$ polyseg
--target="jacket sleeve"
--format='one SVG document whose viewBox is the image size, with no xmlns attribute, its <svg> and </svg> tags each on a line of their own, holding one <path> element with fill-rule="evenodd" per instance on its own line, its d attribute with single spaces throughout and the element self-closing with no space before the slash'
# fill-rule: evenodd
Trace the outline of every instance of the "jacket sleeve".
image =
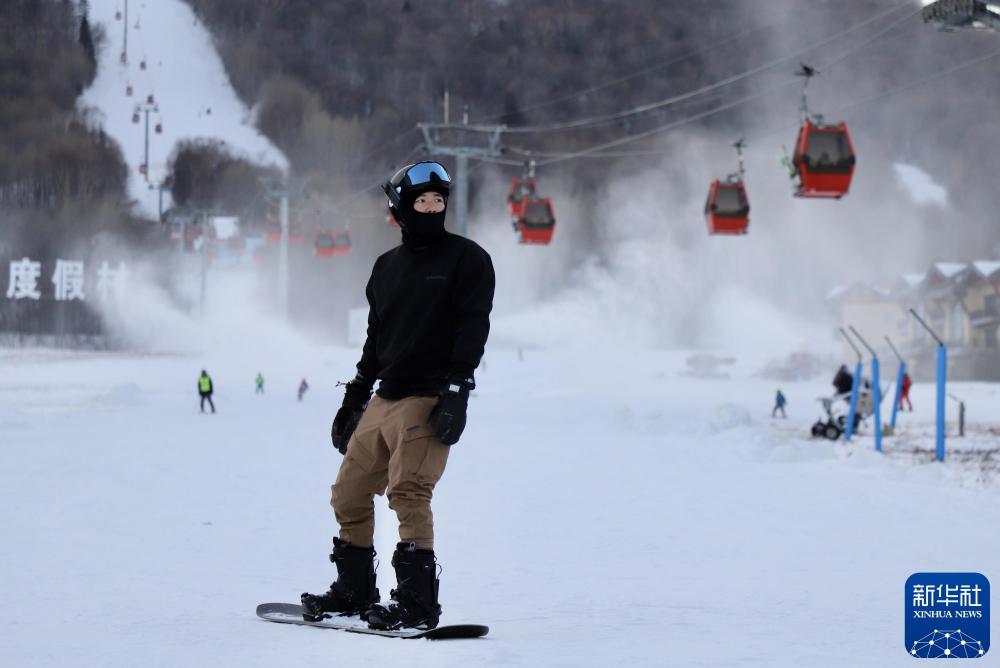
<svg viewBox="0 0 1000 668">
<path fill-rule="evenodd" d="M 369 307 L 367 334 L 361 359 L 357 365 L 358 374 L 367 383 L 369 391 L 377 379 L 380 368 L 377 357 L 377 349 L 379 322 L 375 299 L 374 282 L 378 264 L 377 261 L 366 288 L 366 295 Z"/>
<path fill-rule="evenodd" d="M 460 259 L 457 283 L 453 306 L 455 315 L 456 336 L 449 366 L 449 376 L 471 379 L 483 355 L 490 328 L 489 315 L 492 309 L 495 286 L 495 274 L 490 255 L 484 250 L 476 246 L 467 250 Z"/>
</svg>

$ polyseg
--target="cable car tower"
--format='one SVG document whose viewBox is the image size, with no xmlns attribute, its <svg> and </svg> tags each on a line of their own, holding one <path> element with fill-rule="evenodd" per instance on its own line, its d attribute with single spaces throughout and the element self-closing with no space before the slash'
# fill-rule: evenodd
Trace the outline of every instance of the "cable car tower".
<svg viewBox="0 0 1000 668">
<path fill-rule="evenodd" d="M 713 180 L 705 206 L 706 223 L 710 234 L 715 235 L 723 234 L 728 235 L 743 234 L 747 233 L 750 207 L 744 183 L 745 172 L 742 154 L 745 144 L 742 138 L 733 144 L 737 151 L 738 171 L 727 176 L 725 181 Z"/>
<path fill-rule="evenodd" d="M 786 157 L 783 161 L 789 168 L 789 176 L 795 181 L 795 197 L 840 199 L 848 192 L 856 163 L 855 152 L 845 123 L 826 124 L 822 115 L 810 112 L 807 100 L 807 87 L 810 79 L 820 72 L 803 63 L 796 75 L 804 77 L 800 109 L 801 124 L 791 160 Z"/>
<path fill-rule="evenodd" d="M 452 196 L 454 203 L 456 231 L 459 235 L 466 236 L 468 216 L 468 158 L 481 159 L 497 158 L 501 156 L 500 138 L 504 125 L 481 125 L 438 123 L 419 123 L 419 127 L 424 137 L 424 146 L 429 154 L 435 156 L 442 155 L 453 156 L 455 160 L 455 171 L 453 175 Z"/>
</svg>

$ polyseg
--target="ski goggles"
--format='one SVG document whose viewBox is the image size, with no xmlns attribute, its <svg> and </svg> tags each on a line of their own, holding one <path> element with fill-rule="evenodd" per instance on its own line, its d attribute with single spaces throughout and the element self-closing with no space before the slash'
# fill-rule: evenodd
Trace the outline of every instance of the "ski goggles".
<svg viewBox="0 0 1000 668">
<path fill-rule="evenodd" d="M 393 206 L 399 206 L 400 196 L 403 191 L 424 186 L 433 186 L 438 185 L 448 188 L 451 182 L 450 176 L 443 166 L 435 162 L 421 162 L 400 169 L 387 183 L 383 185 L 383 190 L 389 198 L 390 202 Z"/>
</svg>

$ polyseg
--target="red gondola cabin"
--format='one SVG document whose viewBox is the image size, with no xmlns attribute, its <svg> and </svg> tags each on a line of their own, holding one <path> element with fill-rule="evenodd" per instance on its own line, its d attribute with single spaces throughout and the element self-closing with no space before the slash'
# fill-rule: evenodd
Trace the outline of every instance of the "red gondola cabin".
<svg viewBox="0 0 1000 668">
<path fill-rule="evenodd" d="M 545 198 L 537 196 L 537 187 L 535 178 L 520 178 L 514 177 L 512 181 L 508 199 L 509 210 L 513 227 L 518 233 L 520 243 L 546 245 L 550 243 L 554 232 L 555 220 L 550 198 Z"/>
<path fill-rule="evenodd" d="M 276 220 L 269 218 L 265 223 L 264 230 L 265 228 L 265 236 L 268 241 L 275 242 L 280 241 L 282 232 L 281 224 Z"/>
<path fill-rule="evenodd" d="M 547 245 L 552 241 L 555 225 L 555 220 L 550 198 L 524 198 L 520 204 L 521 216 L 514 221 L 514 225 L 519 234 L 519 243 Z"/>
<path fill-rule="evenodd" d="M 793 156 L 793 165 L 799 180 L 795 195 L 800 197 L 821 198 L 840 198 L 848 193 L 856 162 L 856 157 L 846 124 L 842 122 L 837 125 L 816 125 L 811 120 L 807 120 L 800 129 Z"/>
<path fill-rule="evenodd" d="M 524 214 L 523 208 L 527 198 L 531 198 L 536 196 L 536 180 L 533 178 L 520 178 L 514 177 L 512 180 L 508 200 L 511 215 L 512 219 L 520 219 Z"/>
<path fill-rule="evenodd" d="M 317 230 L 314 245 L 314 255 L 318 257 L 330 257 L 349 254 L 351 250 L 351 243 L 350 232 L 346 230 L 341 233 L 330 231 Z"/>
<path fill-rule="evenodd" d="M 741 180 L 723 182 L 719 180 L 714 180 L 711 185 L 705 208 L 706 223 L 710 234 L 745 234 L 748 228 L 750 207 L 743 181 Z"/>
</svg>

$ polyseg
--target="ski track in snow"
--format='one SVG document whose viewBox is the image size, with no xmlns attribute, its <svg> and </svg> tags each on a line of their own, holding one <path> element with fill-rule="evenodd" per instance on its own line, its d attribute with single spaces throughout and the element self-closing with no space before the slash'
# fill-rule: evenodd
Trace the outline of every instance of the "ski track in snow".
<svg viewBox="0 0 1000 668">
<path fill-rule="evenodd" d="M 435 495 L 443 623 L 485 623 L 492 628 L 486 640 L 455 642 L 401 641 L 268 623 L 253 616 L 260 601 L 296 602 L 300 591 L 324 589 L 335 575 L 327 556 L 335 526 L 327 498 L 341 458 L 328 443 L 329 422 L 342 394 L 333 384 L 355 364 L 357 349 L 301 350 L 283 369 L 268 368 L 268 356 L 145 356 L 126 354 L 0 350 L 0 435 L 3 543 L 0 553 L 7 605 L 16 613 L 0 625 L 0 654 L 8 666 L 230 666 L 403 664 L 415 666 L 911 666 L 903 645 L 902 585 L 912 572 L 977 570 L 997 581 L 999 482 L 952 458 L 944 464 L 915 463 L 908 455 L 873 453 L 870 432 L 849 445 L 804 439 L 828 381 L 781 384 L 790 401 L 788 421 L 769 419 L 775 383 L 740 374 L 729 380 L 682 378 L 685 354 L 636 351 L 628 360 L 574 352 L 490 350 L 471 405 L 469 426 Z M 933 386 L 917 383 L 912 394 L 917 411 L 901 415 L 899 441 L 932 447 Z M 969 424 L 986 430 L 1000 412 L 997 385 L 953 384 L 969 406 Z M 382 595 L 393 586 L 389 557 L 396 541 L 394 518 L 379 498 L 376 546 Z M 203 366 L 214 375 L 218 415 L 199 415 L 194 381 Z M 949 447 L 996 447 L 986 431 L 980 439 L 949 439 Z M 295 402 L 295 386 L 304 374 L 313 388 L 302 403 Z M 253 395 L 253 377 L 259 369 L 267 379 L 265 396 Z"/>
<path fill-rule="evenodd" d="M 128 63 L 122 66 L 120 59 L 124 38 L 124 20 L 117 20 L 114 15 L 125 6 L 122 0 L 90 0 L 90 21 L 104 30 L 105 40 L 99 47 L 97 78 L 78 100 L 79 107 L 96 109 L 101 126 L 120 146 L 129 169 L 128 191 L 145 216 L 157 217 L 159 192 L 149 184 L 159 184 L 168 173 L 168 160 L 180 140 L 210 139 L 223 141 L 233 154 L 261 164 L 285 168 L 288 160 L 249 123 L 250 113 L 236 96 L 207 30 L 197 19 L 188 5 L 180 0 L 130 0 L 128 12 Z M 150 172 L 148 181 L 137 170 L 144 160 L 145 116 L 141 114 L 137 125 L 132 119 L 136 104 L 145 102 L 151 93 L 159 111 L 150 114 L 149 143 Z M 164 191 L 164 210 L 170 206 L 169 192 Z M 162 121 L 162 134 L 155 134 L 155 125 Z M 125 93 L 130 84 L 133 90 L 131 97 Z"/>
</svg>

